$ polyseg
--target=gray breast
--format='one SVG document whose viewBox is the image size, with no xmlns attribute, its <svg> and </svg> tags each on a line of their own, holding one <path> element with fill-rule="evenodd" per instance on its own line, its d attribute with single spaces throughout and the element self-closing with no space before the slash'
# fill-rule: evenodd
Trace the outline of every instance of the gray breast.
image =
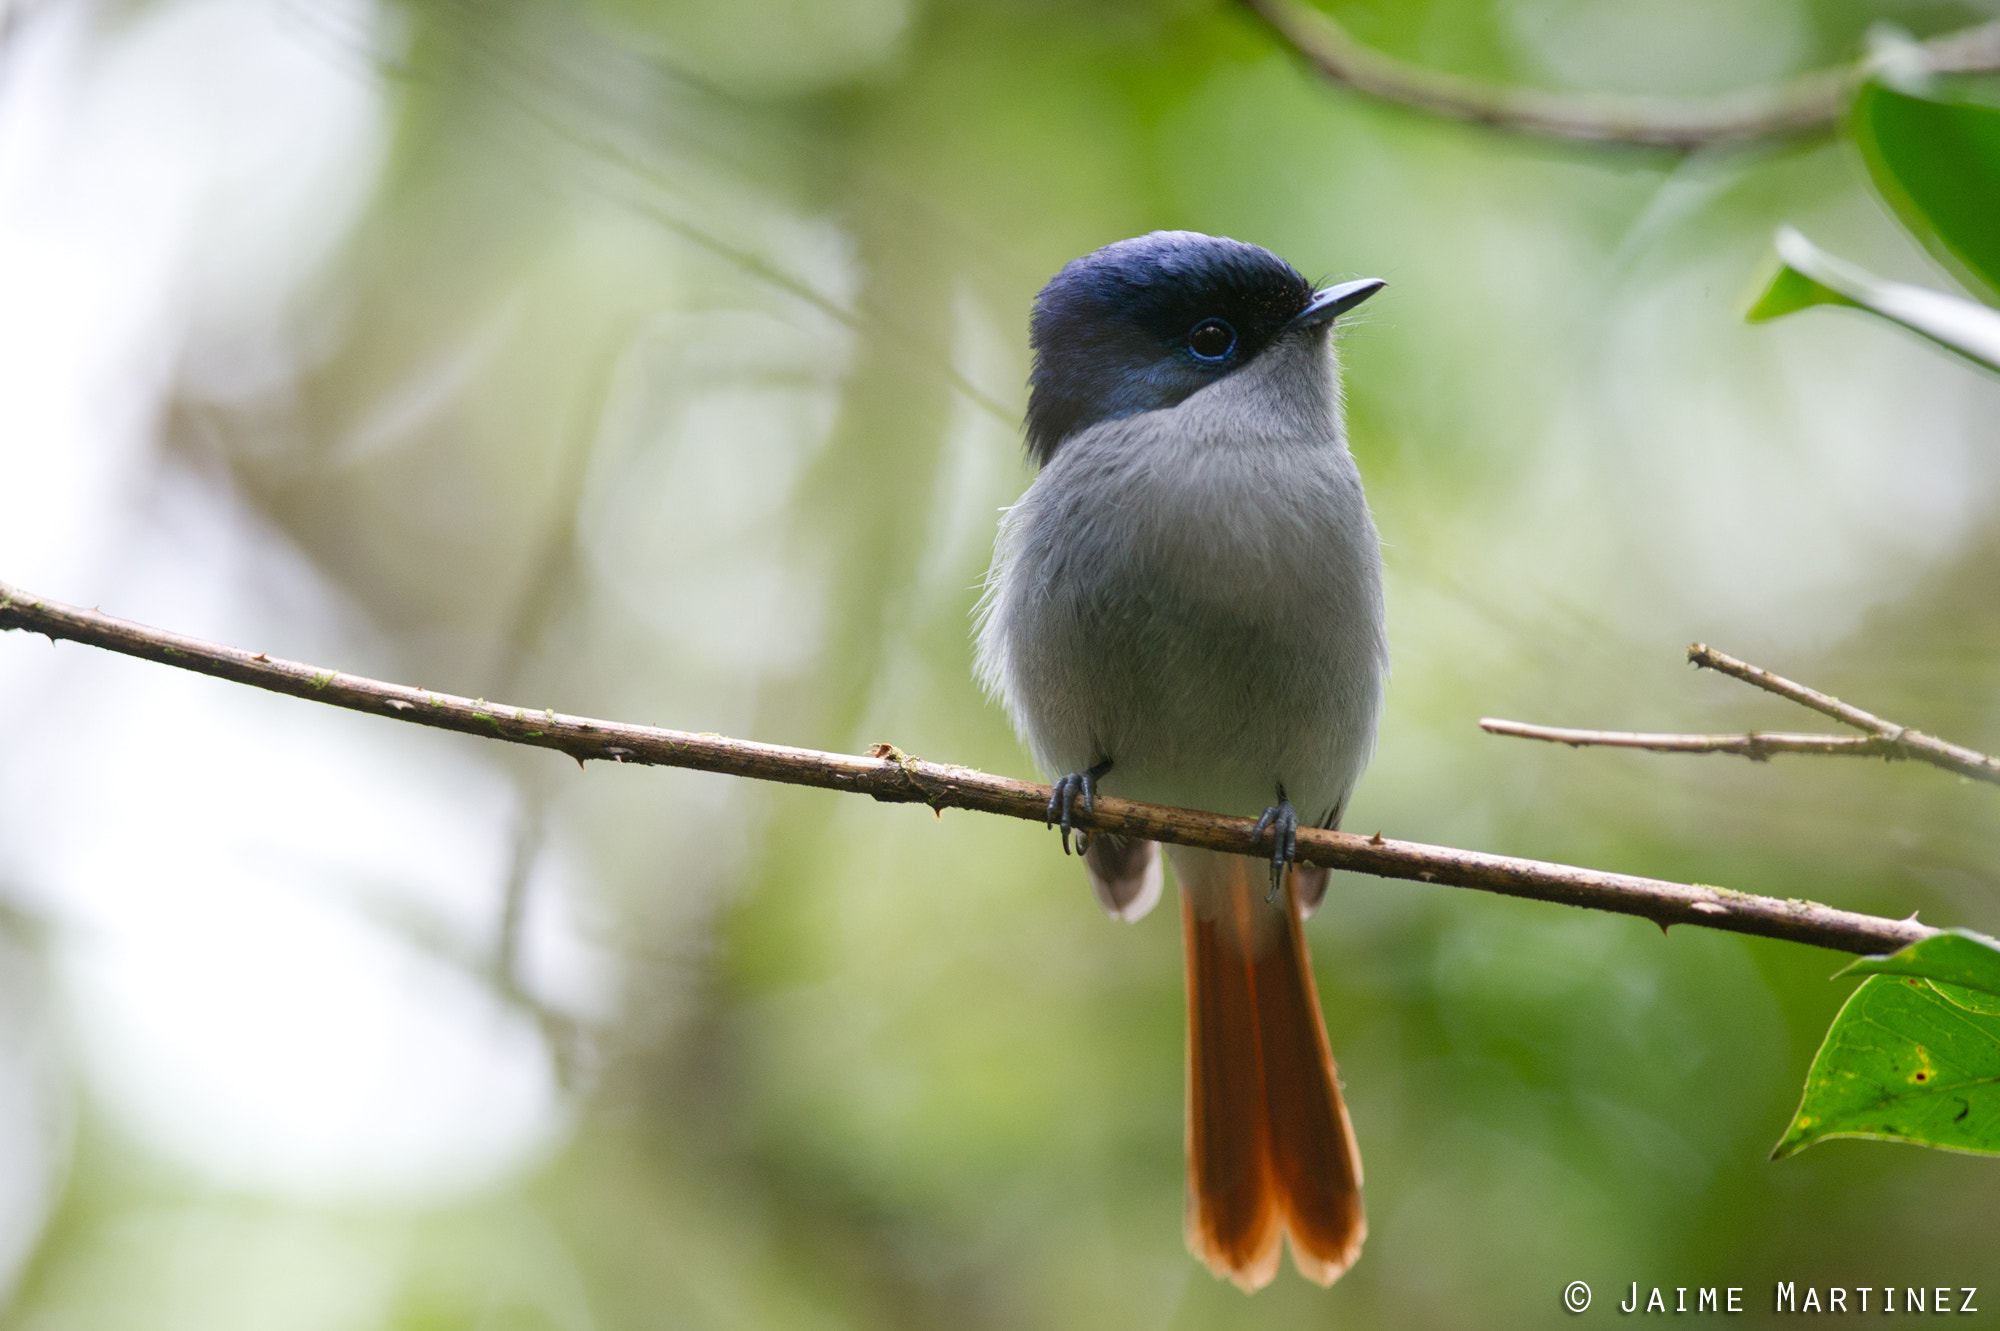
<svg viewBox="0 0 2000 1331">
<path fill-rule="evenodd" d="M 1322 821 L 1343 802 L 1372 747 L 1385 665 L 1378 542 L 1351 458 L 1339 439 L 1337 420 L 1259 419 L 1230 393 L 1210 392 L 1172 409 L 1103 424 L 1066 442 L 1004 525 L 981 660 L 1044 771 L 1053 775 L 1114 761 L 1103 789 L 1139 798 L 1252 815 L 1274 800 L 1281 782 L 1306 821 Z"/>
</svg>

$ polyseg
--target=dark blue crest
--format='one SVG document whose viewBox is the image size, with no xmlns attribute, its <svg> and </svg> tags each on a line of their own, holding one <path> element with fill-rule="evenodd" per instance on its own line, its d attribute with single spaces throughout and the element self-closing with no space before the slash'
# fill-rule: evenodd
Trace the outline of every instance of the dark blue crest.
<svg viewBox="0 0 2000 1331">
<path fill-rule="evenodd" d="M 1289 264 L 1263 247 L 1197 233 L 1162 231 L 1112 244 L 1068 263 L 1040 292 L 1031 315 L 1030 338 L 1034 356 L 1026 421 L 1027 448 L 1037 464 L 1046 464 L 1065 438 L 1097 422 L 1171 406 L 1247 362 L 1314 302 L 1314 286 Z"/>
</svg>

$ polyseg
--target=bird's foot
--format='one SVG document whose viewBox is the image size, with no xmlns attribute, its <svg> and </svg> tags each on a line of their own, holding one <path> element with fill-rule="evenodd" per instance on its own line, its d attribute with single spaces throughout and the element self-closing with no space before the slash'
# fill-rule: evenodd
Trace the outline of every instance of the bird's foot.
<svg viewBox="0 0 2000 1331">
<path fill-rule="evenodd" d="M 1269 829 L 1272 833 L 1271 866 L 1271 886 L 1266 898 L 1267 903 L 1275 898 L 1281 886 L 1287 868 L 1296 861 L 1298 818 L 1281 785 L 1278 791 L 1280 802 L 1267 808 L 1259 819 L 1253 832 L 1253 843 Z"/>
<path fill-rule="evenodd" d="M 1111 760 L 1105 760 L 1086 771 L 1076 772 L 1063 776 L 1053 784 L 1051 797 L 1046 810 L 1045 826 L 1059 826 L 1065 855 L 1071 853 L 1071 835 L 1074 830 L 1076 839 L 1075 853 L 1081 854 L 1088 844 L 1089 832 L 1073 828 L 1072 814 L 1080 797 L 1085 812 L 1094 812 L 1095 783 L 1112 767 Z"/>
</svg>

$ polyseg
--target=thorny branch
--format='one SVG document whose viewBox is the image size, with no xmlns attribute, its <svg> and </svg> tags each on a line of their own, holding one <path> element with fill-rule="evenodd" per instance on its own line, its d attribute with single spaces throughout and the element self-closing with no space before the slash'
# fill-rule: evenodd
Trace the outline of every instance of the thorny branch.
<svg viewBox="0 0 2000 1331">
<path fill-rule="evenodd" d="M 1792 137 L 1822 131 L 1835 123 L 1871 66 L 1866 62 L 1806 74 L 1768 88 L 1705 98 L 1671 98 L 1571 94 L 1497 86 L 1413 65 L 1364 45 L 1330 14 L 1301 0 L 1241 0 L 1242 4 L 1325 77 L 1363 93 L 1435 115 L 1548 139 L 1648 146 L 1687 150 L 1715 144 Z M 2000 23 L 1989 23 L 1922 42 L 1914 50 L 1926 68 L 1940 73 L 2000 70 Z"/>
<path fill-rule="evenodd" d="M 2000 784 L 2000 759 L 1889 721 L 1816 690 L 1697 643 L 1688 647 L 1688 660 L 1698 667 L 1717 670 L 1865 732 L 1859 736 L 1819 733 L 1756 732 L 1737 734 L 1644 733 L 1544 726 L 1486 717 L 1479 724 L 1490 733 L 1584 747 L 1621 747 L 1660 752 L 1737 754 L 1761 762 L 1779 753 L 1857 756 L 1922 761 L 1972 779 Z"/>
<path fill-rule="evenodd" d="M 678 767 L 870 795 L 881 801 L 966 809 L 1043 822 L 1049 787 L 910 757 L 885 743 L 866 756 L 852 756 L 561 714 L 393 684 L 210 643 L 33 596 L 0 582 L 0 629 L 25 630 L 349 710 L 566 753 L 576 759 Z M 1817 904 L 1484 853 L 1314 829 L 1299 829 L 1297 854 L 1304 862 L 1391 878 L 1414 880 L 1640 916 L 1662 925 L 1691 924 L 1859 953 L 1887 953 L 1939 932 L 1914 921 L 1874 917 Z M 1246 854 L 1269 853 L 1250 819 L 1140 803 L 1106 796 L 1074 820 L 1088 830 Z"/>
</svg>

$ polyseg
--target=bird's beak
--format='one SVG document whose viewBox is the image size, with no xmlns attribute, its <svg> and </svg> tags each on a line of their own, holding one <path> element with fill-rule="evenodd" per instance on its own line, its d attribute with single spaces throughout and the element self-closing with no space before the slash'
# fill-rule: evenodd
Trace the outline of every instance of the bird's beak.
<svg viewBox="0 0 2000 1331">
<path fill-rule="evenodd" d="M 1377 278 L 1365 278 L 1338 284 L 1316 292 L 1307 307 L 1286 325 L 1284 331 L 1321 326 L 1326 324 L 1360 304 L 1385 286 L 1387 281 Z"/>
</svg>

